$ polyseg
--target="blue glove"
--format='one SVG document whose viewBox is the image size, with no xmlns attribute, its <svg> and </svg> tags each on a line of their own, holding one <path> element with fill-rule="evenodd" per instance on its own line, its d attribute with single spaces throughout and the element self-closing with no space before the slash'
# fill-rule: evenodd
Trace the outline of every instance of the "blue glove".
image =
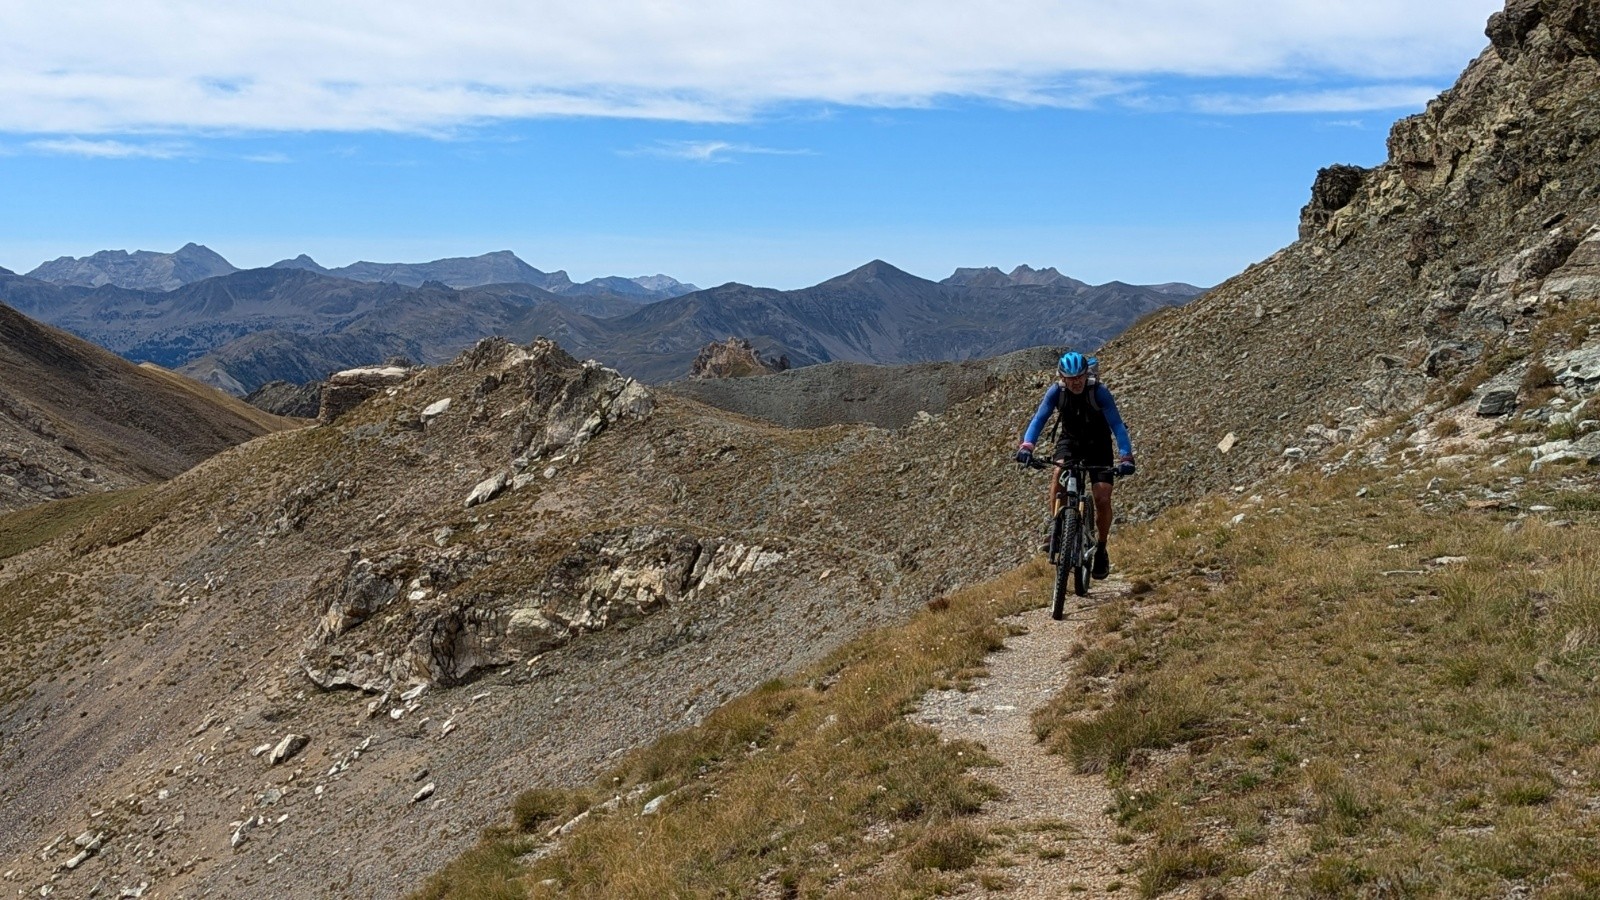
<svg viewBox="0 0 1600 900">
<path fill-rule="evenodd" d="M 1135 473 L 1136 469 L 1135 463 L 1132 455 L 1123 457 L 1117 466 L 1115 471 L 1116 477 L 1123 478 L 1129 477 Z"/>
<path fill-rule="evenodd" d="M 1018 464 L 1022 466 L 1027 466 L 1031 464 L 1032 458 L 1032 445 L 1024 444 L 1016 451 L 1015 458 Z"/>
</svg>

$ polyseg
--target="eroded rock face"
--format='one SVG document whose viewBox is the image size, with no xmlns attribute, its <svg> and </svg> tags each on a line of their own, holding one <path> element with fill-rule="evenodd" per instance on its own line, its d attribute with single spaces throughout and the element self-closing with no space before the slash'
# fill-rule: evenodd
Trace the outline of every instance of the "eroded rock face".
<svg viewBox="0 0 1600 900">
<path fill-rule="evenodd" d="M 526 585 L 482 585 L 470 576 L 488 560 L 455 551 L 395 551 L 378 558 L 351 560 L 340 577 L 328 578 L 319 589 L 332 591 L 326 612 L 310 634 L 300 658 L 303 671 L 321 688 L 357 688 L 377 694 L 417 680 L 445 686 L 459 684 L 485 669 L 524 660 L 566 644 L 577 637 L 649 615 L 675 603 L 692 601 L 785 560 L 786 552 L 725 539 L 701 539 L 682 531 L 658 527 L 633 527 L 587 534 Z"/>
<path fill-rule="evenodd" d="M 365 367 L 341 371 L 331 376 L 323 386 L 318 417 L 320 422 L 331 423 L 381 390 L 398 385 L 415 373 L 407 367 L 386 365 Z"/>
<path fill-rule="evenodd" d="M 1345 207 L 1355 198 L 1369 170 L 1361 167 L 1341 164 L 1322 168 L 1318 173 L 1312 188 L 1311 199 L 1301 212 L 1299 231 L 1301 238 L 1311 237 L 1326 226 L 1333 213 Z"/>
</svg>

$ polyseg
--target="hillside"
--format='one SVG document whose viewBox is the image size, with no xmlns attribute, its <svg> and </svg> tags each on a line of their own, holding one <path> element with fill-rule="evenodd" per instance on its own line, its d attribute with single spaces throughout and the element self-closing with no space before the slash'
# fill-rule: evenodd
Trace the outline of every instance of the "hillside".
<svg viewBox="0 0 1600 900">
<path fill-rule="evenodd" d="M 1537 328 L 1600 296 L 1600 202 L 1600 110 L 1592 101 L 1600 86 L 1590 6 L 1576 2 L 1514 3 L 1489 21 L 1491 43 L 1448 91 L 1390 130 L 1388 161 L 1370 170 L 1333 165 L 1319 173 L 1301 218 L 1301 239 L 1185 307 L 1127 332 L 1104 348 L 1101 359 L 1129 419 L 1141 431 L 1140 454 L 1184 465 L 1158 474 L 1162 489 L 1146 510 L 1256 480 L 1300 457 L 1342 456 L 1351 437 L 1395 414 L 1405 415 L 1459 387 L 1481 400 L 1491 390 L 1518 389 L 1527 369 L 1518 362 L 1534 351 L 1551 351 L 1548 364 L 1558 370 L 1593 366 L 1588 338 L 1551 329 L 1545 346 L 1530 337 Z M 1231 432 L 1236 438 L 1230 451 L 1216 449 Z M 1183 385 L 1201 386 L 1202 403 Z"/>
<path fill-rule="evenodd" d="M 9 511 L 44 501 L 134 486 L 172 477 L 215 453 L 265 433 L 289 427 L 290 423 L 165 371 L 133 365 L 108 352 L 0 305 L 0 511 Z"/>
<path fill-rule="evenodd" d="M 181 894 L 209 890 L 231 896 L 393 895 L 461 850 L 531 778 L 586 778 L 610 754 L 702 717 L 725 699 L 823 654 L 866 627 L 896 620 L 940 593 L 1013 566 L 1024 556 L 1038 481 L 1015 472 L 1003 451 L 1042 384 L 1035 372 L 1006 375 L 997 388 L 903 431 L 900 452 L 884 453 L 887 431 L 861 426 L 793 432 L 646 389 L 541 342 L 525 349 L 494 340 L 373 398 L 334 424 L 280 434 L 233 449 L 110 510 L 60 525 L 55 542 L 13 551 L 2 567 L 5 737 L 0 738 L 0 856 L 27 881 L 62 861 L 35 857 L 52 835 L 103 821 L 109 836 L 84 875 Z M 274 768 L 250 751 L 294 732 L 312 739 L 298 758 Z M 430 802 L 409 804 L 420 768 L 437 787 Z M 237 827 L 241 794 L 263 824 Z M 116 809 L 111 819 L 84 821 L 87 807 Z M 415 848 L 398 861 L 389 847 Z"/>
</svg>

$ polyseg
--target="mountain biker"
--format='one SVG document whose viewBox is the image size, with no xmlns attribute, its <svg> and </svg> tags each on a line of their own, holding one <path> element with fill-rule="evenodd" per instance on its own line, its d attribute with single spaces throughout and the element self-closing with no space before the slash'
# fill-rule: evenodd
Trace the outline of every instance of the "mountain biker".
<svg viewBox="0 0 1600 900">
<path fill-rule="evenodd" d="M 1031 464 L 1035 444 L 1052 414 L 1057 414 L 1058 435 L 1052 457 L 1055 468 L 1050 487 L 1052 504 L 1059 485 L 1061 470 L 1070 460 L 1078 460 L 1090 467 L 1097 522 L 1098 544 L 1093 563 L 1092 578 L 1105 578 L 1109 570 L 1107 543 L 1112 517 L 1112 443 L 1114 438 L 1119 457 L 1114 472 L 1118 478 L 1134 474 L 1135 466 L 1130 437 L 1109 389 L 1102 383 L 1090 384 L 1089 360 L 1081 353 L 1070 351 L 1059 357 L 1056 380 L 1046 392 L 1024 435 L 1015 457 L 1020 466 Z"/>
</svg>

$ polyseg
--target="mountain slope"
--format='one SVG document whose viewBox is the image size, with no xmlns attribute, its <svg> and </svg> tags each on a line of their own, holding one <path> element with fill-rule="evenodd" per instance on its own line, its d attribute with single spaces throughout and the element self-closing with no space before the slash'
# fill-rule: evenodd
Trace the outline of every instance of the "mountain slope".
<svg viewBox="0 0 1600 900">
<path fill-rule="evenodd" d="M 32 879 L 43 834 L 82 828 L 81 809 L 134 793 L 146 802 L 122 815 L 85 876 L 154 883 L 175 895 L 209 890 L 235 898 L 332 893 L 384 897 L 457 852 L 531 777 L 587 777 L 611 752 L 703 715 L 725 698 L 825 652 L 868 625 L 893 620 L 946 590 L 1015 564 L 1025 552 L 1039 483 L 1016 472 L 990 431 L 996 421 L 1021 421 L 1040 382 L 1026 371 L 906 432 L 905 453 L 885 455 L 886 432 L 863 426 L 793 432 L 639 387 L 543 343 L 524 349 L 493 340 L 373 398 L 333 424 L 276 435 L 221 455 L 57 541 L 6 559 L 0 573 L 9 626 L 1 636 L 0 857 Z M 313 739 L 299 758 L 277 768 L 249 752 L 292 731 Z M 446 816 L 405 802 L 420 786 L 393 779 L 427 767 Z M 243 827 L 239 852 L 206 850 L 229 841 L 243 795 L 265 824 Z M 148 860 L 131 849 L 160 817 L 166 824 Z M 96 587 L 114 576 L 128 588 L 110 595 Z M 294 860 L 263 881 L 268 860 Z M 54 611 L 78 610 L 70 628 Z M 414 847 L 403 861 L 386 848 Z"/>
<path fill-rule="evenodd" d="M 1594 187 L 1600 179 L 1600 63 L 1588 5 L 1575 2 L 1519 2 L 1490 19 L 1491 46 L 1471 63 L 1453 88 L 1390 130 L 1390 159 L 1372 170 L 1336 165 L 1320 172 L 1301 218 L 1301 239 L 1190 304 L 1132 329 L 1106 346 L 1101 360 L 1160 491 L 1152 504 L 1165 504 L 1256 479 L 1303 456 L 1339 455 L 1352 435 L 1463 385 L 1480 398 L 1490 389 L 1519 389 L 1516 372 L 1499 373 L 1534 349 L 1529 334 L 1600 296 L 1592 261 L 1600 215 Z M 1592 340 L 1576 333 L 1557 335 L 1558 346 Z M 1231 432 L 1236 440 L 1227 453 L 1216 448 Z M 1205 392 L 1198 403 L 1186 384 Z"/>
<path fill-rule="evenodd" d="M 167 479 L 222 450 L 265 433 L 289 427 L 290 423 L 164 371 L 134 366 L 112 354 L 0 305 L 0 476 L 0 510 L 9 510 L 47 500 Z"/>
</svg>

